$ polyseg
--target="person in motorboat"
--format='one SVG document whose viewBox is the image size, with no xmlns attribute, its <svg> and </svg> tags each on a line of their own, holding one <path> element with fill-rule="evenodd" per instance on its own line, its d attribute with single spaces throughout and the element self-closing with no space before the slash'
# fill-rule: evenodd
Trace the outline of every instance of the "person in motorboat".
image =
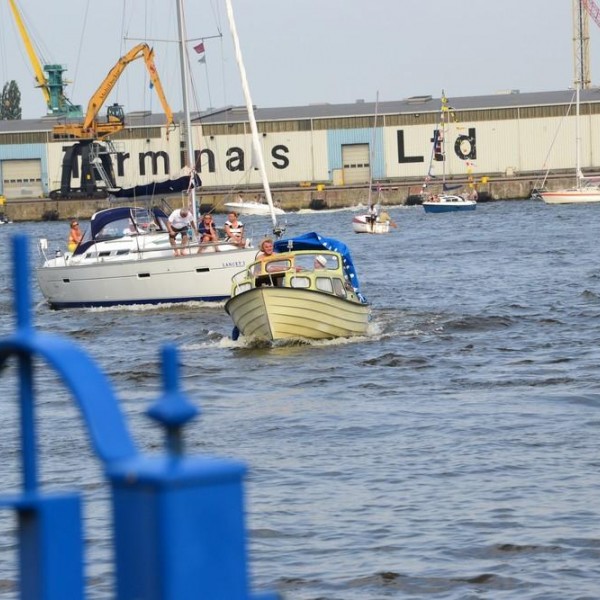
<svg viewBox="0 0 600 600">
<path fill-rule="evenodd" d="M 256 260 L 261 260 L 268 257 L 272 256 L 274 251 L 274 246 L 272 238 L 266 238 L 261 242 L 259 247 L 259 251 L 256 256 Z"/>
<path fill-rule="evenodd" d="M 181 256 L 188 251 L 184 250 L 188 245 L 189 239 L 188 230 L 190 228 L 198 234 L 194 219 L 189 209 L 184 207 L 180 209 L 175 209 L 169 216 L 166 224 L 169 234 L 169 239 L 170 243 L 173 248 L 175 256 Z M 181 234 L 181 247 L 178 249 L 176 237 Z"/>
<path fill-rule="evenodd" d="M 77 247 L 83 238 L 83 233 L 80 228 L 77 220 L 72 220 L 70 224 L 70 228 L 67 246 L 69 252 L 74 252 Z"/>
<path fill-rule="evenodd" d="M 224 228 L 227 241 L 241 247 L 245 246 L 244 231 L 244 224 L 238 220 L 238 214 L 234 211 L 228 212 L 228 219 L 225 223 Z"/>
<path fill-rule="evenodd" d="M 218 242 L 218 234 L 216 229 L 215 224 L 211 215 L 207 213 L 202 218 L 199 223 L 198 228 L 198 234 L 201 239 L 205 235 L 203 234 L 208 234 L 213 242 Z"/>
<path fill-rule="evenodd" d="M 314 268 L 315 270 L 319 269 L 323 269 L 327 268 L 327 260 L 323 255 L 319 255 L 315 258 L 314 263 Z"/>
</svg>

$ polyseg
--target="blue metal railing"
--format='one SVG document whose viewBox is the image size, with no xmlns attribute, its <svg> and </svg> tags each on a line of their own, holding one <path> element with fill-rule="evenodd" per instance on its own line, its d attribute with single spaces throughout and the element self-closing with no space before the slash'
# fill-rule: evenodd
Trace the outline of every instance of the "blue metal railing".
<svg viewBox="0 0 600 600">
<path fill-rule="evenodd" d="M 243 491 L 243 478 L 247 468 L 240 462 L 204 456 L 184 455 L 183 428 L 199 411 L 178 388 L 178 354 L 174 347 L 163 347 L 162 354 L 164 392 L 147 413 L 165 429 L 165 452 L 161 455 L 144 455 L 138 451 L 128 430 L 116 396 L 106 376 L 84 351 L 67 339 L 35 331 L 31 319 L 30 276 L 26 236 L 16 236 L 13 240 L 16 324 L 16 332 L 0 340 L 0 370 L 12 356 L 18 360 L 19 399 L 21 426 L 22 490 L 20 494 L 0 496 L 0 506 L 16 512 L 19 553 L 19 590 L 21 600 L 76 600 L 85 598 L 84 552 L 81 496 L 78 492 L 45 494 L 38 481 L 35 398 L 33 383 L 34 359 L 41 359 L 54 369 L 68 388 L 80 410 L 95 452 L 102 462 L 111 490 L 112 500 L 116 590 L 114 596 L 118 600 L 190 600 L 209 599 L 238 600 L 276 600 L 276 594 L 251 595 L 249 589 Z"/>
</svg>

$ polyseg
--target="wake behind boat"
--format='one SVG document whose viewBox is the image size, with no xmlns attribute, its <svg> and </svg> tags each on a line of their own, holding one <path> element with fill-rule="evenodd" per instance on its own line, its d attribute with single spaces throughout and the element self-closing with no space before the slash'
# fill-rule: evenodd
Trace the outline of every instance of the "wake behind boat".
<svg viewBox="0 0 600 600">
<path fill-rule="evenodd" d="M 298 237 L 275 241 L 274 253 L 255 262 L 233 278 L 231 296 L 224 307 L 231 317 L 237 330 L 247 338 L 269 341 L 295 339 L 306 339 L 315 340 L 366 335 L 370 318 L 370 306 L 359 290 L 359 284 L 349 249 L 341 242 L 312 232 Z"/>
</svg>

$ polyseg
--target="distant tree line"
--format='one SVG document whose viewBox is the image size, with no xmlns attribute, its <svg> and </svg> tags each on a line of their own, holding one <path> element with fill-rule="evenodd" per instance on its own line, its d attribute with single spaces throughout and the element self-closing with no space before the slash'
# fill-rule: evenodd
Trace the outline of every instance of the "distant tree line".
<svg viewBox="0 0 600 600">
<path fill-rule="evenodd" d="M 22 115 L 21 102 L 21 95 L 17 82 L 13 80 L 4 84 L 0 99 L 0 120 L 20 120 Z"/>
</svg>

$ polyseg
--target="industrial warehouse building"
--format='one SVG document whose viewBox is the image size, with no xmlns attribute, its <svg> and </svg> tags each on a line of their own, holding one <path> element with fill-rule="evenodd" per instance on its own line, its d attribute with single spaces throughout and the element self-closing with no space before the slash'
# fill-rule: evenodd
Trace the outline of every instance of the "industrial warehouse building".
<svg viewBox="0 0 600 600">
<path fill-rule="evenodd" d="M 441 97 L 417 96 L 395 101 L 255 109 L 269 180 L 274 188 L 307 185 L 352 186 L 368 184 L 371 168 L 374 180 L 390 184 L 423 180 L 429 171 L 435 129 L 440 121 Z M 443 167 L 440 160 L 433 162 L 432 175 L 440 177 L 444 169 L 447 177 L 458 180 L 511 177 L 516 175 L 541 176 L 547 169 L 558 174 L 574 170 L 576 129 L 574 90 L 525 93 L 513 91 L 486 96 L 448 98 L 450 125 L 446 133 L 446 156 Z M 46 197 L 54 190 L 60 189 L 65 151 L 76 141 L 54 141 L 51 128 L 59 122 L 54 116 L 36 120 L 0 121 L 0 193 L 13 200 Z M 197 168 L 205 189 L 240 189 L 261 184 L 252 153 L 249 121 L 246 108 L 228 107 L 193 115 Z M 117 185 L 125 187 L 176 177 L 185 165 L 185 141 L 181 122 L 169 131 L 161 114 L 131 113 L 126 116 L 126 129 L 114 136 L 110 154 Z M 585 173 L 600 171 L 600 89 L 581 90 L 580 112 L 581 164 Z M 75 168 L 71 185 L 81 185 Z"/>
</svg>

